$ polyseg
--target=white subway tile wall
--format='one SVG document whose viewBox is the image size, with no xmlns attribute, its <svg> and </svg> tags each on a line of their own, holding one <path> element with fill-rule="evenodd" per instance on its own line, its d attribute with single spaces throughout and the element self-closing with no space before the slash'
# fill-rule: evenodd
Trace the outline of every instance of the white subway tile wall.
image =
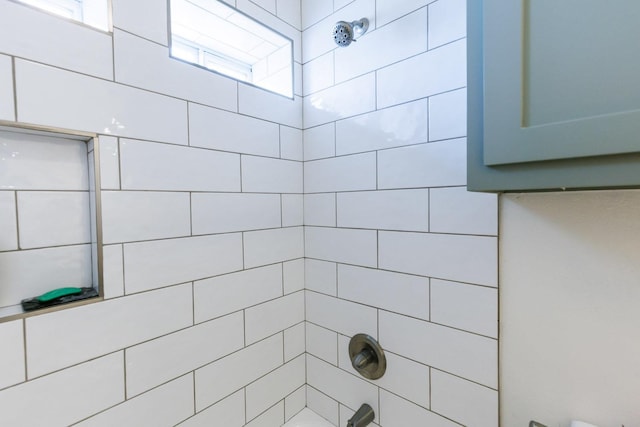
<svg viewBox="0 0 640 427">
<path fill-rule="evenodd" d="M 365 402 L 376 409 L 376 424 L 382 427 L 431 426 L 498 426 L 497 197 L 466 192 L 466 75 L 465 2 L 461 0 L 360 0 L 331 2 L 302 0 L 304 89 L 305 217 L 307 356 L 307 406 L 339 427 Z M 380 380 L 366 381 L 352 369 L 347 352 L 350 336 L 359 332 L 376 336 L 387 354 L 388 371 Z M 368 32 L 347 48 L 336 48 L 328 34 L 336 20 L 352 21 L 366 16 L 371 22 Z"/>
<path fill-rule="evenodd" d="M 208 425 L 278 427 L 307 405 L 338 427 L 364 402 L 376 410 L 375 427 L 497 425 L 497 200 L 494 196 L 466 193 L 466 48 L 463 0 L 236 0 L 228 2 L 294 40 L 295 99 L 291 100 L 173 60 L 168 56 L 167 10 L 153 1 L 112 0 L 114 34 L 98 32 L 9 1 L 0 4 L 0 119 L 100 134 L 105 301 L 1 324 L 0 417 L 1 425 Z M 378 338 L 388 354 L 388 372 L 381 380 L 367 381 L 355 373 L 345 353 L 350 336 L 363 332 Z M 39 176 L 0 170 L 0 255 L 18 246 L 16 192 L 1 185 L 10 178 L 28 185 Z M 336 21 L 369 18 L 369 32 L 346 49 L 336 47 L 329 32 Z M 19 238 L 54 239 L 35 230 Z M 41 411 L 27 410 L 44 402 Z"/>
<path fill-rule="evenodd" d="M 104 276 L 104 301 L 0 324 L 0 425 L 125 425 L 148 426 L 198 425 L 253 426 L 280 425 L 306 407 L 303 161 L 301 31 L 301 6 L 299 0 L 235 1 L 230 3 L 295 40 L 297 98 L 291 100 L 169 58 L 166 5 L 153 1 L 112 1 L 114 33 L 104 33 L 13 2 L 0 2 L 0 120 L 99 134 Z M 87 182 L 88 168 L 75 168 L 68 158 L 73 154 L 33 137 L 18 147 L 0 146 L 0 157 L 19 151 L 26 159 L 41 158 L 54 165 L 67 165 L 52 176 L 26 162 L 8 162 L 0 171 L 0 262 L 19 266 L 21 272 L 1 279 L 38 283 L 38 274 L 60 275 L 60 281 L 76 280 L 56 273 L 59 267 L 91 259 L 89 226 L 71 211 L 39 216 L 57 206 L 89 205 L 84 188 L 69 187 L 80 178 Z M 18 248 L 28 249 L 29 259 L 14 260 L 10 254 Z"/>
</svg>

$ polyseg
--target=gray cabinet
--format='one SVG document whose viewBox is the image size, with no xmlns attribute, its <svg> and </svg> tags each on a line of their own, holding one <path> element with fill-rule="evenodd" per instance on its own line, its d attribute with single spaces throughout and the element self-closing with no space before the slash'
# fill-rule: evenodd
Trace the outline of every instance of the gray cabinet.
<svg viewBox="0 0 640 427">
<path fill-rule="evenodd" d="M 519 191 L 623 187 L 640 186 L 640 25 L 640 1 L 630 0 L 468 0 L 468 188 L 477 191 Z"/>
</svg>

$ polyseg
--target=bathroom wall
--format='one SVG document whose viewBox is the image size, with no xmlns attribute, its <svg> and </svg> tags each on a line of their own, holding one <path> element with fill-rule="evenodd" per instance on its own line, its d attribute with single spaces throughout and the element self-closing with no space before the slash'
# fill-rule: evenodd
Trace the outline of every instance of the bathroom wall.
<svg viewBox="0 0 640 427">
<path fill-rule="evenodd" d="M 340 427 L 363 402 L 374 407 L 377 424 L 384 427 L 473 425 L 491 427 L 498 426 L 497 196 L 466 192 L 466 85 L 465 0 L 414 1 L 374 0 L 338 1 L 302 0 L 304 99 L 304 203 L 306 282 L 307 406 Z M 387 353 L 388 371 L 381 380 L 366 381 L 352 370 L 346 353 L 350 336 L 361 332 L 377 337 Z M 330 35 L 336 20 L 354 21 L 363 17 L 370 19 L 370 31 L 348 48 L 336 48 Z"/>
<path fill-rule="evenodd" d="M 640 243 L 640 192 L 636 190 L 504 195 L 501 200 L 501 394 L 502 426 L 523 426 L 533 419 L 550 426 L 568 427 L 571 419 L 578 419 L 600 426 L 640 426 L 638 399 L 640 395 L 640 342 L 637 338 L 640 325 L 640 285 Z"/>
<path fill-rule="evenodd" d="M 305 406 L 305 365 L 303 203 L 300 12 L 299 1 L 239 1 L 230 3 L 295 40 L 296 96 L 293 101 L 174 60 L 168 57 L 166 3 L 153 0 L 113 0 L 114 34 L 100 32 L 9 1 L 0 1 L 0 120 L 100 133 L 105 301 L 0 324 L 0 426 L 122 425 L 143 426 L 177 425 L 278 426 Z M 4 152 L 0 162 L 20 161 L 19 156 Z"/>
</svg>

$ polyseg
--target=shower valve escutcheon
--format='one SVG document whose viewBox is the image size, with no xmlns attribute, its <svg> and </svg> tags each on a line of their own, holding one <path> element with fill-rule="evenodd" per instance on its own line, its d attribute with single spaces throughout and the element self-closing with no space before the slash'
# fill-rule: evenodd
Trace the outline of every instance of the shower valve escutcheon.
<svg viewBox="0 0 640 427">
<path fill-rule="evenodd" d="M 378 342 L 370 336 L 365 334 L 358 334 L 353 336 L 349 344 L 349 354 L 353 368 L 357 371 L 364 377 L 368 379 L 374 380 L 382 377 L 386 370 L 386 358 L 382 349 Z"/>
</svg>

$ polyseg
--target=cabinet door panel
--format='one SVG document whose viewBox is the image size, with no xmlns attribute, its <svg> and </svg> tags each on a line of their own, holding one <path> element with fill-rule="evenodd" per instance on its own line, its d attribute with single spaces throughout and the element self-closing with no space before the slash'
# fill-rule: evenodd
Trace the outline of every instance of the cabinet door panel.
<svg viewBox="0 0 640 427">
<path fill-rule="evenodd" d="M 636 0 L 618 0 L 614 2 L 601 0 L 484 0 L 484 164 L 495 165 L 640 152 L 640 45 L 639 41 L 640 3 Z"/>
</svg>

